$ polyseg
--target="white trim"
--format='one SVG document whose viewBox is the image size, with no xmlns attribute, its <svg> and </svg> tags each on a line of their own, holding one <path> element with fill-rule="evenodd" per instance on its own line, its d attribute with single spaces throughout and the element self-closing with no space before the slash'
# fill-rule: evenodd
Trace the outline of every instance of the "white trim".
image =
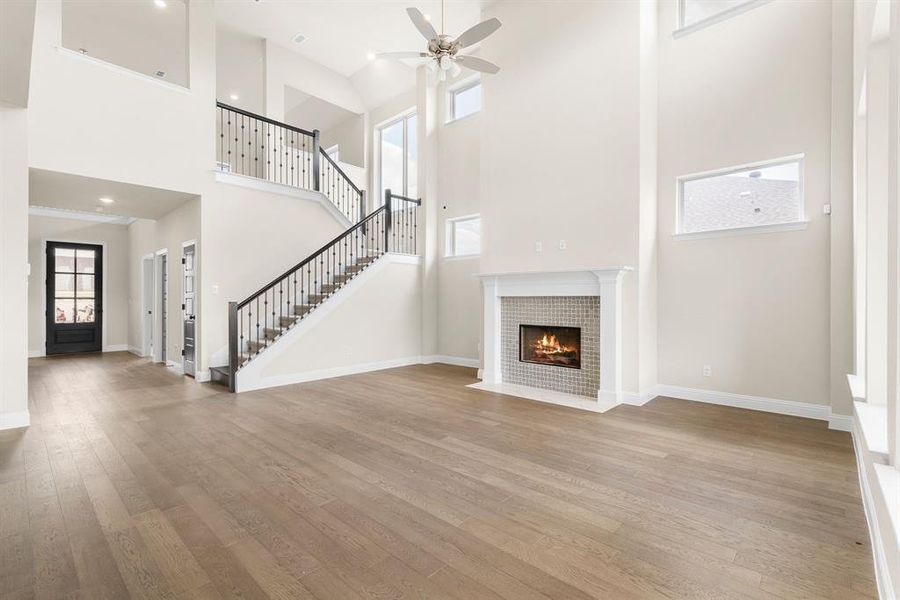
<svg viewBox="0 0 900 600">
<path fill-rule="evenodd" d="M 194 376 L 196 376 L 197 368 L 200 355 L 199 351 L 200 325 L 200 296 L 199 257 L 199 245 L 196 239 L 191 239 L 181 243 L 182 252 L 181 255 L 181 287 L 182 293 L 181 328 L 182 345 L 181 370 L 184 374 L 184 365 L 185 357 L 184 353 L 185 345 L 184 333 L 185 329 L 185 316 L 186 302 L 184 281 L 185 277 L 184 249 L 192 245 L 194 248 L 194 289 L 193 294 L 195 307 L 194 314 Z"/>
<path fill-rule="evenodd" d="M 238 186 L 274 194 L 286 195 L 303 200 L 319 203 L 342 227 L 349 228 L 353 224 L 324 193 L 296 187 L 248 176 L 225 172 L 218 170 L 213 170 L 216 182 L 225 184 Z"/>
<path fill-rule="evenodd" d="M 830 406 L 764 397 L 668 385 L 660 384 L 656 390 L 657 395 L 672 398 L 733 407 L 807 418 L 828 421 L 830 416 Z"/>
<path fill-rule="evenodd" d="M 129 225 L 137 221 L 138 218 L 104 213 L 88 212 L 68 209 L 30 205 L 28 209 L 29 216 L 33 216 L 106 223 L 120 225 Z"/>
<path fill-rule="evenodd" d="M 28 358 L 36 358 L 45 357 L 46 355 L 45 351 L 41 350 L 29 350 L 28 353 Z"/>
<path fill-rule="evenodd" d="M 879 460 L 888 462 L 889 449 L 888 434 L 888 419 L 887 406 L 858 401 L 854 401 L 853 408 L 858 430 L 867 451 L 878 456 Z"/>
<path fill-rule="evenodd" d="M 853 446 L 856 457 L 857 469 L 859 482 L 872 550 L 874 567 L 879 596 L 880 600 L 896 600 L 897 596 L 891 580 L 889 565 L 881 534 L 880 524 L 877 518 L 876 503 L 869 477 L 868 465 L 870 461 L 866 460 L 868 454 L 864 445 L 863 436 L 859 426 L 859 421 L 855 420 L 852 432 Z M 874 471 L 881 465 L 874 462 L 872 466 Z"/>
<path fill-rule="evenodd" d="M 845 415 L 830 413 L 828 419 L 828 428 L 832 430 L 852 432 L 853 426 L 853 415 Z"/>
<path fill-rule="evenodd" d="M 383 269 L 392 264 L 422 265 L 422 258 L 418 256 L 389 253 L 384 255 L 346 284 L 323 304 L 310 313 L 297 324 L 279 338 L 280 343 L 267 348 L 236 373 L 235 390 L 241 392 L 286 385 L 368 371 L 420 363 L 422 357 L 410 357 L 349 366 L 275 376 L 263 376 L 264 369 L 281 354 L 281 350 L 290 346 L 289 341 L 302 336 L 326 318 L 344 302 L 350 298 Z"/>
<path fill-rule="evenodd" d="M 184 373 L 182 364 L 171 360 L 167 358 L 165 366 L 170 369 L 172 369 L 172 372 L 179 375 L 183 375 Z"/>
<path fill-rule="evenodd" d="M 458 122 L 481 112 L 483 108 L 483 87 L 482 90 L 482 102 L 478 110 L 461 117 L 455 117 L 456 105 L 456 96 L 461 93 L 469 90 L 482 84 L 480 75 L 477 74 L 455 83 L 451 86 L 448 86 L 446 90 L 446 103 L 447 107 L 445 124 L 449 124 Z"/>
<path fill-rule="evenodd" d="M 648 390 L 640 393 L 624 392 L 621 395 L 621 404 L 624 404 L 639 407 L 643 406 L 658 396 L 657 385 Z"/>
<path fill-rule="evenodd" d="M 589 268 L 534 272 L 490 273 L 481 274 L 483 295 L 483 328 L 484 362 L 481 374 L 484 383 L 497 385 L 503 383 L 501 363 L 501 297 L 542 296 L 600 296 L 599 316 L 600 328 L 600 363 L 598 400 L 602 402 L 610 398 L 616 404 L 623 402 L 622 377 L 622 278 L 632 267 L 597 267 Z"/>
<path fill-rule="evenodd" d="M 63 55 L 97 65 L 117 73 L 126 75 L 141 80 L 151 82 L 161 87 L 169 89 L 183 94 L 192 95 L 193 93 L 189 87 L 180 85 L 152 75 L 142 73 L 77 51 L 61 46 L 57 46 L 58 52 Z M 189 64 L 187 64 L 187 73 L 189 74 Z"/>
<path fill-rule="evenodd" d="M 134 346 L 129 346 L 127 347 L 127 351 L 133 354 L 138 357 L 142 358 L 146 356 L 142 351 L 141 349 Z"/>
<path fill-rule="evenodd" d="M 168 312 L 168 306 L 164 307 L 161 296 L 162 288 L 162 264 L 161 257 L 166 256 L 166 300 L 167 304 L 171 284 L 168 280 L 168 263 L 169 257 L 167 248 L 157 250 L 153 254 L 153 276 L 152 315 L 151 325 L 153 329 L 151 356 L 151 361 L 157 363 L 163 362 L 163 353 L 168 354 Z M 165 325 L 162 319 L 163 311 L 166 315 Z M 165 337 L 165 344 L 161 343 Z"/>
<path fill-rule="evenodd" d="M 683 4 L 685 0 L 679 0 L 677 8 L 677 19 L 676 28 L 672 34 L 674 38 L 679 38 L 694 32 L 721 22 L 765 4 L 772 0 L 748 0 L 743 3 L 686 26 L 682 26 L 684 19 L 684 11 Z"/>
<path fill-rule="evenodd" d="M 686 240 L 693 240 L 735 236 L 774 233 L 790 231 L 798 231 L 807 229 L 809 221 L 804 220 L 802 221 L 750 226 L 685 233 L 678 233 L 672 234 L 673 239 L 681 241 Z"/>
<path fill-rule="evenodd" d="M 861 376 L 854 374 L 848 374 L 846 375 L 852 398 L 855 401 L 865 401 L 866 397 L 866 388 L 865 381 Z"/>
<path fill-rule="evenodd" d="M 211 374 L 209 370 L 200 370 L 196 371 L 195 382 L 199 383 L 203 383 L 211 381 Z"/>
<path fill-rule="evenodd" d="M 107 347 L 108 330 L 107 326 L 108 272 L 109 267 L 108 260 L 108 242 L 100 242 L 93 240 L 79 240 L 41 237 L 41 282 L 46 282 L 48 277 L 47 268 L 47 242 L 82 244 L 101 246 L 102 250 L 102 290 L 101 299 L 102 303 L 101 322 L 101 350 Z M 46 333 L 47 335 L 46 315 L 42 321 L 41 334 L 42 357 L 46 352 L 47 342 Z M 41 294 L 41 312 L 44 316 L 48 313 L 46 288 Z"/>
<path fill-rule="evenodd" d="M 481 217 L 479 212 L 472 214 L 454 217 L 447 217 L 445 220 L 445 238 L 444 259 L 454 259 L 479 257 L 481 254 L 481 234 L 480 229 Z M 456 232 L 455 227 L 457 223 L 477 220 L 479 223 L 479 252 L 467 254 L 456 254 Z"/>
<path fill-rule="evenodd" d="M 494 383 L 484 381 L 468 385 L 468 388 L 507 395 L 596 413 L 603 413 L 613 408 L 619 404 L 614 396 L 604 398 L 592 399 L 556 391 L 521 385 L 499 382 Z"/>
<path fill-rule="evenodd" d="M 476 358 L 472 358 L 458 357 L 446 355 L 432 355 L 430 356 L 423 356 L 421 362 L 424 364 L 445 364 L 473 368 L 479 368 L 480 364 L 480 360 Z"/>
<path fill-rule="evenodd" d="M 5 430 L 26 427 L 30 426 L 30 415 L 28 410 L 23 411 L 6 413 L 0 413 L 0 430 Z"/>
<path fill-rule="evenodd" d="M 481 256 L 481 254 L 467 254 L 465 255 L 441 256 L 442 260 L 449 261 L 470 260 L 475 259 L 479 259 Z"/>
<path fill-rule="evenodd" d="M 115 345 L 104 346 L 102 350 L 104 352 L 123 352 L 129 350 L 129 346 L 126 344 L 119 344 Z"/>
<path fill-rule="evenodd" d="M 686 174 L 676 177 L 676 210 L 675 235 L 676 239 L 692 239 L 686 236 L 702 237 L 697 234 L 718 234 L 724 232 L 729 234 L 752 233 L 763 233 L 765 228 L 776 226 L 798 225 L 802 223 L 804 228 L 808 221 L 806 217 L 805 182 L 805 154 L 800 153 L 781 157 L 738 165 L 722 167 L 710 170 Z M 688 182 L 781 165 L 799 163 L 798 176 L 799 208 L 796 220 L 785 223 L 755 225 L 690 232 L 682 232 L 684 200 L 684 184 Z M 781 231 L 783 227 L 772 231 Z"/>
</svg>

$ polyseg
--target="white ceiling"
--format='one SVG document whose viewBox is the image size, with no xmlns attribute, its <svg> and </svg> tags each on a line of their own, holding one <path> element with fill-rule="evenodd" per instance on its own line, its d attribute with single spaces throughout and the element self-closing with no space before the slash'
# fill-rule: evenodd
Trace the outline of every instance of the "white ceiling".
<svg viewBox="0 0 900 600">
<path fill-rule="evenodd" d="M 189 194 L 131 184 L 110 181 L 33 168 L 29 172 L 29 205 L 93 213 L 97 213 L 97 207 L 102 208 L 102 214 L 149 219 L 158 219 L 195 196 Z M 101 197 L 113 198 L 114 203 L 106 204 L 99 202 Z"/>
<path fill-rule="evenodd" d="M 236 31 L 267 39 L 274 43 L 290 49 L 343 75 L 349 77 L 368 65 L 367 52 L 425 50 L 425 41 L 412 24 L 404 10 L 412 5 L 431 17 L 435 28 L 440 31 L 441 4 L 439 0 L 232 0 L 215 4 L 218 24 Z M 457 35 L 480 20 L 483 0 L 453 0 L 445 3 L 445 28 L 447 33 Z M 301 44 L 296 44 L 291 40 L 299 33 L 308 38 Z"/>
<path fill-rule="evenodd" d="M 328 130 L 348 119 L 358 116 L 354 113 L 317 97 L 308 95 L 286 86 L 286 96 L 285 100 L 286 112 L 286 122 L 299 127 L 307 127 L 312 124 L 323 132 Z M 303 95 L 307 97 L 299 102 L 293 102 L 289 109 L 288 97 Z"/>
<path fill-rule="evenodd" d="M 165 80 L 181 85 L 187 85 L 187 11 L 183 0 L 166 0 L 165 8 L 158 8 L 152 0 L 130 1 L 88 0 L 62 0 L 62 46 L 74 50 L 85 49 L 88 55 L 144 74 L 153 75 L 159 70 L 166 72 Z"/>
</svg>

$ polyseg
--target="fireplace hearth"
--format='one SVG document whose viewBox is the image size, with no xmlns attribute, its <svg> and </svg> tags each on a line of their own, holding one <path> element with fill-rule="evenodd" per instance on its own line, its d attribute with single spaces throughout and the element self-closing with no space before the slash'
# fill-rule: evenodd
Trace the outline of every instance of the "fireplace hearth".
<svg viewBox="0 0 900 600">
<path fill-rule="evenodd" d="M 575 369 L 581 369 L 581 328 L 575 327 L 534 325 L 519 324 L 519 361 L 524 362 Z"/>
</svg>

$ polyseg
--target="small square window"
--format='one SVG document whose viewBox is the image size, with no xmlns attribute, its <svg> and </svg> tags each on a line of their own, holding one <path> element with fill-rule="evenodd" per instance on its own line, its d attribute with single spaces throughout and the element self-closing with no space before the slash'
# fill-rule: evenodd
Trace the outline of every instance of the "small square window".
<svg viewBox="0 0 900 600">
<path fill-rule="evenodd" d="M 678 181 L 678 216 L 677 233 L 685 234 L 799 223 L 804 222 L 804 212 L 802 182 L 803 168 L 802 156 L 783 159 L 682 177 Z"/>
<path fill-rule="evenodd" d="M 447 220 L 446 235 L 446 257 L 476 256 L 480 254 L 481 241 L 481 222 L 479 214 Z"/>
<path fill-rule="evenodd" d="M 454 89 L 449 92 L 449 120 L 452 121 L 460 119 L 480 111 L 481 107 L 482 90 L 480 81 L 476 81 L 464 86 Z"/>
<path fill-rule="evenodd" d="M 732 17 L 763 4 L 770 0 L 678 0 L 678 21 L 676 33 L 685 33 L 696 30 Z"/>
</svg>

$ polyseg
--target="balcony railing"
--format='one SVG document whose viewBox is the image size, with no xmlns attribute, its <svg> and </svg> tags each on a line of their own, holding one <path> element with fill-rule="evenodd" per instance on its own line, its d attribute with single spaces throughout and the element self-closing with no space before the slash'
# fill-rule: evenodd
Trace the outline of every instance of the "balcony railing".
<svg viewBox="0 0 900 600">
<path fill-rule="evenodd" d="M 317 129 L 309 131 L 231 106 L 217 101 L 217 168 L 221 171 L 255 178 L 274 183 L 323 193 L 352 224 L 365 218 L 365 194 L 327 154 L 320 146 L 320 133 Z"/>
</svg>

